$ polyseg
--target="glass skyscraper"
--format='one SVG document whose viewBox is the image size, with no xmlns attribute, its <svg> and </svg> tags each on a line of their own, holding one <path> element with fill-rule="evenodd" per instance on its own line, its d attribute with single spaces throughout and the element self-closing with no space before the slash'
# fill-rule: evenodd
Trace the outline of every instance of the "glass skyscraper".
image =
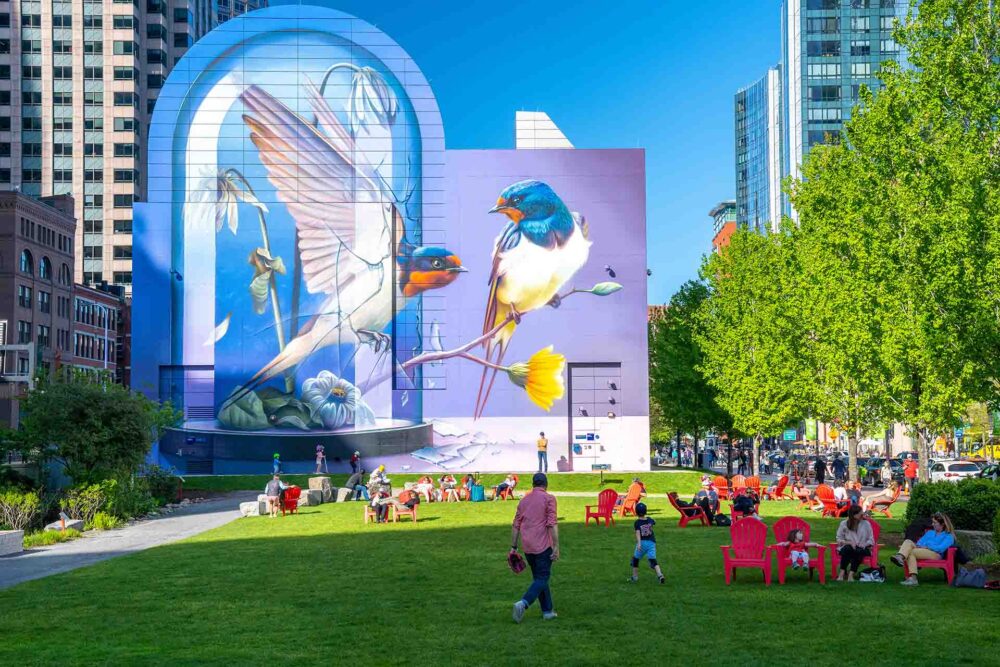
<svg viewBox="0 0 1000 667">
<path fill-rule="evenodd" d="M 802 164 L 811 147 L 819 143 L 838 140 L 854 106 L 858 103 L 861 85 L 877 90 L 881 85 L 877 75 L 884 61 L 890 60 L 902 62 L 906 59 L 891 35 L 897 20 L 904 19 L 910 6 L 910 0 L 783 0 L 781 7 L 782 62 L 760 79 L 737 92 L 735 98 L 737 224 L 759 231 L 778 229 L 781 215 L 796 217 L 787 196 L 780 191 L 784 177 L 800 178 Z"/>
<path fill-rule="evenodd" d="M 780 67 L 773 67 L 759 80 L 737 92 L 735 99 L 737 225 L 762 232 L 776 229 L 780 221 L 781 199 L 781 78 Z"/>
</svg>

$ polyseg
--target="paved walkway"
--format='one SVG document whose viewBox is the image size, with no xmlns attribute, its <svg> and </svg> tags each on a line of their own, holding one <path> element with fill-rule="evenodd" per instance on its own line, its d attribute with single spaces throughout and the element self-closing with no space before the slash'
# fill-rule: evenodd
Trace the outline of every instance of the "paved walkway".
<svg viewBox="0 0 1000 667">
<path fill-rule="evenodd" d="M 88 531 L 79 539 L 46 547 L 33 548 L 18 555 L 0 558 L 0 590 L 28 581 L 88 566 L 101 561 L 187 538 L 223 525 L 239 517 L 239 503 L 256 498 L 258 492 L 238 492 L 219 498 L 178 508 L 171 513 L 138 522 L 120 529 L 105 531 Z"/>
</svg>

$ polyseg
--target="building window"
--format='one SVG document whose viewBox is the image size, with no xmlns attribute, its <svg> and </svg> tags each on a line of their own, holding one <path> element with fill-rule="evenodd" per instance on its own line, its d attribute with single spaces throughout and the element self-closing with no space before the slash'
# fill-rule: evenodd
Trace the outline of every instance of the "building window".
<svg viewBox="0 0 1000 667">
<path fill-rule="evenodd" d="M 853 77 L 870 77 L 872 73 L 871 63 L 866 62 L 862 63 L 851 63 L 851 72 Z"/>
<path fill-rule="evenodd" d="M 891 55 L 899 53 L 899 47 L 895 40 L 891 39 L 881 40 L 881 55 Z"/>
<path fill-rule="evenodd" d="M 114 117 L 114 131 L 135 132 L 135 119 L 130 117 Z"/>
<path fill-rule="evenodd" d="M 851 17 L 851 30 L 857 32 L 866 32 L 870 30 L 870 21 L 869 16 Z"/>
<path fill-rule="evenodd" d="M 117 245 L 113 247 L 113 259 L 132 259 L 132 246 L 128 245 L 124 246 Z"/>
<path fill-rule="evenodd" d="M 38 334 L 37 345 L 42 348 L 46 348 L 50 346 L 50 327 L 46 325 L 38 325 Z"/>
<path fill-rule="evenodd" d="M 54 79 L 67 80 L 72 80 L 72 66 L 53 66 L 52 70 Z"/>
<path fill-rule="evenodd" d="M 52 17 L 52 26 L 57 28 L 60 27 L 72 27 L 72 16 L 63 14 L 54 14 Z"/>
<path fill-rule="evenodd" d="M 177 48 L 183 48 L 190 47 L 193 43 L 192 36 L 185 32 L 174 33 L 173 46 Z"/>
<path fill-rule="evenodd" d="M 836 40 L 817 40 L 807 42 L 807 56 L 832 57 L 840 55 L 840 42 Z"/>
<path fill-rule="evenodd" d="M 114 232 L 120 234 L 132 234 L 133 226 L 133 221 L 130 219 L 126 220 L 114 220 Z"/>
<path fill-rule="evenodd" d="M 87 130 L 99 131 L 103 131 L 104 127 L 104 121 L 102 116 L 97 118 L 85 118 L 84 123 L 84 129 Z"/>
<path fill-rule="evenodd" d="M 103 170 L 84 170 L 84 182 L 97 183 L 103 182 Z"/>
<path fill-rule="evenodd" d="M 114 284 L 123 285 L 132 285 L 132 271 L 117 271 L 113 273 L 113 280 Z"/>
<path fill-rule="evenodd" d="M 113 29 L 131 29 L 134 27 L 133 16 L 129 15 L 113 15 Z"/>
<path fill-rule="evenodd" d="M 133 195 L 129 194 L 114 194 L 114 208 L 131 208 L 133 204 Z"/>
<path fill-rule="evenodd" d="M 103 41 L 84 41 L 84 53 L 90 55 L 99 55 L 104 53 L 103 48 Z"/>
<path fill-rule="evenodd" d="M 135 181 L 135 170 L 126 170 L 116 169 L 114 172 L 114 183 L 131 183 Z"/>
<path fill-rule="evenodd" d="M 135 76 L 135 68 L 124 66 L 114 66 L 114 80 L 134 80 Z"/>
<path fill-rule="evenodd" d="M 22 67 L 22 78 L 32 80 L 41 79 L 42 75 L 42 70 L 41 66 L 35 65 L 26 65 Z"/>
<path fill-rule="evenodd" d="M 839 8 L 840 0 L 807 0 L 807 10 L 831 10 Z"/>
<path fill-rule="evenodd" d="M 840 136 L 840 132 L 837 130 L 812 130 L 808 132 L 808 139 L 809 147 L 818 144 L 829 144 L 838 143 Z"/>
<path fill-rule="evenodd" d="M 38 291 L 39 301 L 39 309 L 41 313 L 45 313 L 47 314 L 51 312 L 51 294 L 43 291 Z"/>
<path fill-rule="evenodd" d="M 103 80 L 103 67 L 84 67 L 84 79 L 91 80 Z"/>
<path fill-rule="evenodd" d="M 72 285 L 72 272 L 67 264 L 62 264 L 60 271 L 60 275 L 59 280 L 60 284 L 67 286 Z"/>
<path fill-rule="evenodd" d="M 136 106 L 137 102 L 136 103 L 137 98 L 135 93 L 127 92 L 114 92 L 114 106 Z"/>
<path fill-rule="evenodd" d="M 173 19 L 175 23 L 190 23 L 191 13 L 188 9 L 184 8 L 175 8 L 173 12 Z"/>
<path fill-rule="evenodd" d="M 63 105 L 67 106 L 72 105 L 72 93 L 68 91 L 53 91 L 53 105 Z"/>
<path fill-rule="evenodd" d="M 147 74 L 147 89 L 157 89 L 162 88 L 163 84 L 164 78 L 162 74 Z"/>
<path fill-rule="evenodd" d="M 29 275 L 33 275 L 34 271 L 34 264 L 32 255 L 29 250 L 26 249 L 22 251 L 20 258 L 20 272 Z"/>
<path fill-rule="evenodd" d="M 22 53 L 29 54 L 40 54 L 42 49 L 40 40 L 22 40 L 21 45 Z"/>
<path fill-rule="evenodd" d="M 22 143 L 22 155 L 26 157 L 38 157 L 42 155 L 42 143 L 29 142 L 31 143 Z"/>
<path fill-rule="evenodd" d="M 116 55 L 132 55 L 135 51 L 135 43 L 132 41 L 120 41 L 116 40 L 113 44 L 113 53 Z"/>
<path fill-rule="evenodd" d="M 52 280 L 52 268 L 51 263 L 48 257 L 43 256 L 39 264 L 39 278 L 46 280 Z"/>
<path fill-rule="evenodd" d="M 833 17 L 820 17 L 816 18 L 807 18 L 807 33 L 837 33 L 840 29 L 839 18 Z"/>
<path fill-rule="evenodd" d="M 103 156 L 103 144 L 85 143 L 84 146 L 84 155 L 89 157 L 90 156 Z"/>
<path fill-rule="evenodd" d="M 168 33 L 164 25 L 156 23 L 152 24 L 147 24 L 146 29 L 148 39 L 166 39 Z"/>
<path fill-rule="evenodd" d="M 866 40 L 853 40 L 850 46 L 851 52 L 851 56 L 870 56 L 870 43 Z"/>
<path fill-rule="evenodd" d="M 23 14 L 21 18 L 22 18 L 22 27 L 41 27 L 41 14 Z"/>
<path fill-rule="evenodd" d="M 103 233 L 103 221 L 99 220 L 84 220 L 84 229 L 85 233 Z"/>
<path fill-rule="evenodd" d="M 40 169 L 22 169 L 21 173 L 22 177 L 22 182 L 27 183 L 41 183 L 42 175 Z"/>
<path fill-rule="evenodd" d="M 18 321 L 18 344 L 26 344 L 32 342 L 32 327 L 30 322 L 22 321 Z"/>
<path fill-rule="evenodd" d="M 822 101 L 836 101 L 840 99 L 840 86 L 836 85 L 826 85 L 822 86 L 810 86 L 809 89 L 810 99 L 815 102 Z"/>
<path fill-rule="evenodd" d="M 128 143 L 114 143 L 114 157 L 133 157 L 135 154 L 135 145 Z"/>
<path fill-rule="evenodd" d="M 167 59 L 166 54 L 163 50 L 153 49 L 149 49 L 147 52 L 147 64 L 167 64 Z"/>
<path fill-rule="evenodd" d="M 22 285 L 18 285 L 18 305 L 23 308 L 32 309 L 32 288 Z"/>
<path fill-rule="evenodd" d="M 99 272 L 84 272 L 83 276 L 84 278 L 84 282 L 91 285 L 96 284 L 103 282 L 103 273 L 98 271 Z"/>
<path fill-rule="evenodd" d="M 72 54 L 72 42 L 67 40 L 53 40 L 52 44 L 54 49 L 52 49 L 54 54 Z"/>
<path fill-rule="evenodd" d="M 53 143 L 53 155 L 60 157 L 68 157 L 72 156 L 73 152 L 71 143 Z"/>
<path fill-rule="evenodd" d="M 103 259 L 103 246 L 83 246 L 83 255 L 84 259 Z"/>
</svg>

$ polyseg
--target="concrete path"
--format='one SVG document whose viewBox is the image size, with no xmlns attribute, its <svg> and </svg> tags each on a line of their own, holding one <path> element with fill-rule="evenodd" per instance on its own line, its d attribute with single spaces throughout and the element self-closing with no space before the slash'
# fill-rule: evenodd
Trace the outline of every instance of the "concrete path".
<svg viewBox="0 0 1000 667">
<path fill-rule="evenodd" d="M 171 513 L 141 521 L 120 529 L 105 531 L 88 531 L 79 539 L 46 547 L 37 547 L 17 555 L 0 558 L 0 590 L 28 581 L 72 570 L 112 558 L 125 555 L 190 537 L 225 524 L 240 517 L 239 502 L 256 499 L 257 492 L 237 492 L 219 498 L 178 508 Z"/>
</svg>

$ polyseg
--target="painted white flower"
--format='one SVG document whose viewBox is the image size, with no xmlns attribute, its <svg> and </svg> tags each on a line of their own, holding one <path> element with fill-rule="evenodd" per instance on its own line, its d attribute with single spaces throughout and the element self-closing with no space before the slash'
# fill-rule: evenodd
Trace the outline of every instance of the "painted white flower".
<svg viewBox="0 0 1000 667">
<path fill-rule="evenodd" d="M 374 424 L 374 415 L 372 411 L 362 399 L 360 391 L 348 381 L 328 371 L 321 371 L 317 377 L 308 379 L 302 385 L 302 400 L 310 409 L 313 421 L 322 423 L 325 428 L 334 429 L 350 424 Z"/>
<path fill-rule="evenodd" d="M 394 124 L 399 105 L 395 94 L 384 77 L 374 68 L 358 66 L 351 63 L 336 63 L 327 70 L 320 87 L 321 95 L 325 89 L 329 76 L 340 68 L 352 71 L 348 116 L 352 136 L 356 136 L 359 129 L 366 128 L 374 122 L 384 127 Z"/>
<path fill-rule="evenodd" d="M 241 201 L 256 207 L 263 213 L 269 212 L 267 206 L 257 198 L 250 184 L 238 170 L 231 168 L 221 169 L 214 173 L 210 170 L 205 170 L 198 181 L 195 189 L 191 194 L 192 203 L 211 205 L 216 231 L 220 232 L 225 224 L 234 235 L 238 232 L 238 205 Z"/>
</svg>

